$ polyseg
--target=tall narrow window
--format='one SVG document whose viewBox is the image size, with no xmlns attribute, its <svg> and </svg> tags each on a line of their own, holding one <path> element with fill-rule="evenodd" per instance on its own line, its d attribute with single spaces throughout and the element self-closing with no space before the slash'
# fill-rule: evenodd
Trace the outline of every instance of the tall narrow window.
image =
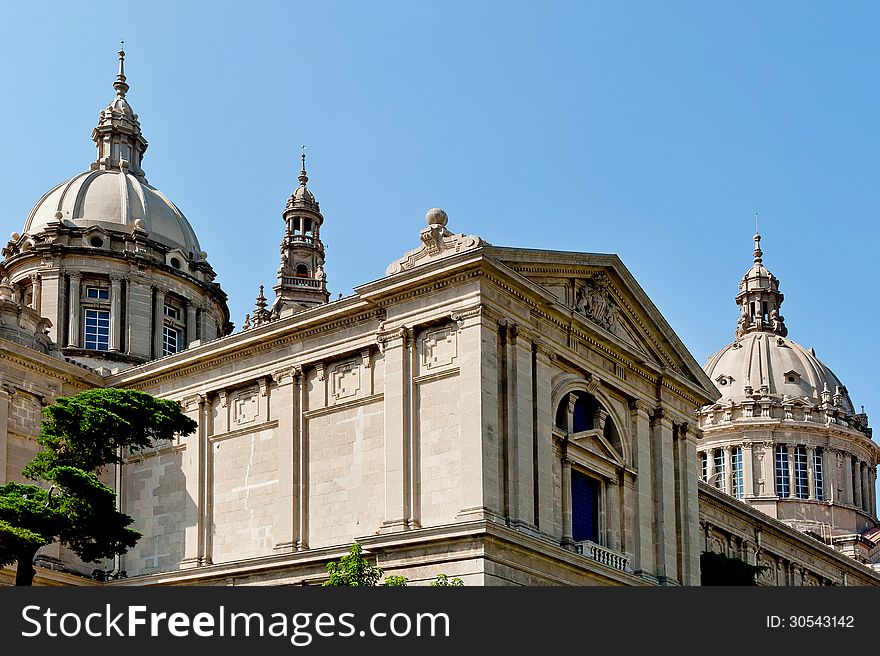
<svg viewBox="0 0 880 656">
<path fill-rule="evenodd" d="M 110 311 L 102 310 L 87 309 L 85 312 L 85 348 L 100 351 L 109 351 L 110 318 Z"/>
<path fill-rule="evenodd" d="M 599 539 L 599 482 L 595 479 L 588 476 L 578 471 L 572 470 L 571 475 L 572 515 L 572 538 L 577 542 L 587 540 L 598 543 Z"/>
<path fill-rule="evenodd" d="M 700 477 L 703 482 L 708 482 L 708 453 L 704 451 L 700 453 Z"/>
<path fill-rule="evenodd" d="M 795 481 L 795 496 L 800 499 L 805 499 L 809 497 L 809 491 L 807 465 L 807 455 L 806 446 L 800 445 L 795 448 L 794 457 Z"/>
<path fill-rule="evenodd" d="M 163 356 L 177 353 L 180 349 L 180 331 L 168 326 L 163 326 Z"/>
<path fill-rule="evenodd" d="M 790 486 L 788 465 L 789 461 L 788 451 L 786 445 L 777 445 L 775 450 L 776 488 L 776 495 L 779 497 L 788 497 L 790 492 Z"/>
<path fill-rule="evenodd" d="M 744 496 L 743 473 L 743 466 L 742 447 L 734 447 L 731 452 L 732 464 L 732 473 L 733 493 L 736 498 L 740 499 Z"/>
<path fill-rule="evenodd" d="M 824 489 L 823 466 L 823 452 L 821 448 L 815 448 L 813 457 L 814 479 L 814 495 L 816 499 L 821 501 L 824 500 Z"/>
<path fill-rule="evenodd" d="M 183 319 L 184 313 L 181 303 L 176 298 L 166 297 L 166 301 L 163 309 L 164 319 L 162 329 L 162 356 L 174 354 L 182 350 L 185 346 L 183 342 L 184 329 L 185 327 Z"/>
<path fill-rule="evenodd" d="M 726 472 L 724 450 L 722 449 L 716 449 L 713 454 L 714 462 L 714 470 L 713 474 L 715 478 L 714 484 L 717 489 L 726 490 Z"/>
</svg>

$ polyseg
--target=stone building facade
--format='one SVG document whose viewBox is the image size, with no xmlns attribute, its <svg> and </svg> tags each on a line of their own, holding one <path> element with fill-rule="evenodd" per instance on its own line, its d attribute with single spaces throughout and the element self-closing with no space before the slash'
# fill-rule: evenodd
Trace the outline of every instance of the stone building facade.
<svg viewBox="0 0 880 656">
<path fill-rule="evenodd" d="M 0 460 L 6 480 L 14 480 L 35 451 L 40 409 L 59 396 L 98 386 L 132 387 L 178 401 L 199 426 L 196 433 L 128 457 L 123 467 L 105 474 L 143 537 L 129 553 L 96 567 L 128 576 L 111 584 L 313 584 L 324 580 L 326 562 L 340 558 L 355 539 L 389 572 L 423 584 L 442 572 L 472 585 L 698 585 L 701 552 L 708 549 L 772 559 L 787 573 L 797 564 L 803 574 L 776 576 L 776 584 L 879 582 L 872 570 L 699 481 L 698 453 L 706 443 L 695 412 L 717 403 L 719 392 L 617 256 L 495 247 L 476 235 L 452 233 L 443 210 L 430 210 L 415 248 L 390 264 L 384 276 L 331 303 L 327 292 L 320 206 L 309 189 L 304 156 L 295 189 L 282 212 L 281 258 L 272 300 L 263 288 L 239 332 L 232 332 L 224 296 L 190 225 L 174 205 L 146 182 L 141 164 L 147 146 L 130 106 L 121 53 L 114 97 L 93 133 L 99 156 L 89 171 L 49 191 L 6 247 L 0 270 Z M 79 563 L 56 547 L 39 554 L 38 583 L 95 583 L 86 576 L 96 565 Z"/>
</svg>

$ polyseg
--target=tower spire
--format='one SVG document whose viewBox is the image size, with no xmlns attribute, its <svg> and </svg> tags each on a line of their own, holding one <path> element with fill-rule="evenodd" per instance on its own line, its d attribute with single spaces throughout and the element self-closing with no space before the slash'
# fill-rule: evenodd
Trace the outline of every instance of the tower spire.
<svg viewBox="0 0 880 656">
<path fill-rule="evenodd" d="M 118 50 L 119 63 L 117 76 L 113 86 L 117 93 L 117 97 L 124 98 L 129 89 L 129 86 L 126 82 L 126 77 L 124 71 L 124 60 L 125 56 L 124 47 L 124 39 L 121 43 L 119 52 Z"/>
<path fill-rule="evenodd" d="M 305 145 L 301 145 L 301 170 L 300 174 L 298 178 L 302 187 L 306 187 L 308 181 L 308 177 L 306 171 L 306 167 L 305 162 L 306 158 L 305 151 Z"/>
</svg>

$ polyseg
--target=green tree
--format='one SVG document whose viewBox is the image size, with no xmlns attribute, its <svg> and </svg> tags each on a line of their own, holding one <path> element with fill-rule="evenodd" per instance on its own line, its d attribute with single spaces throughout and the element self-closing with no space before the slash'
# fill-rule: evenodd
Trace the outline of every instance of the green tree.
<svg viewBox="0 0 880 656">
<path fill-rule="evenodd" d="M 464 585 L 463 582 L 460 578 L 449 578 L 448 575 L 442 573 L 437 575 L 436 579 L 430 583 L 430 586 L 435 587 L 460 587 Z"/>
<path fill-rule="evenodd" d="M 379 586 L 392 587 L 400 587 L 408 585 L 406 577 L 398 576 L 389 576 L 380 584 L 379 582 L 384 573 L 382 569 L 372 564 L 364 557 L 360 543 L 354 542 L 351 546 L 348 554 L 341 558 L 339 562 L 329 562 L 326 567 L 330 578 L 322 585 L 332 587 L 352 586 L 369 587 Z"/>
<path fill-rule="evenodd" d="M 348 554 L 341 558 L 339 562 L 329 562 L 326 567 L 329 573 L 329 579 L 322 585 L 333 587 L 351 586 L 372 587 L 380 586 L 385 587 L 402 587 L 408 585 L 408 579 L 403 576 L 389 575 L 380 583 L 384 573 L 382 569 L 369 562 L 363 555 L 363 549 L 359 543 L 354 542 L 351 546 Z M 438 574 L 436 579 L 429 586 L 454 587 L 463 586 L 462 580 L 458 578 L 450 578 L 445 574 Z"/>
<path fill-rule="evenodd" d="M 45 409 L 38 442 L 44 447 L 23 470 L 23 475 L 44 485 L 10 483 L 0 486 L 0 566 L 17 562 L 16 585 L 31 585 L 34 576 L 33 559 L 39 547 L 58 541 L 67 546 L 85 562 L 94 562 L 123 553 L 135 545 L 141 534 L 128 526 L 134 520 L 116 509 L 115 492 L 100 481 L 99 476 L 106 465 L 120 463 L 123 448 L 135 452 L 152 446 L 158 442 L 194 432 L 197 423 L 182 413 L 179 403 L 156 398 L 144 392 L 124 389 L 93 389 L 68 397 L 62 397 Z"/>
</svg>

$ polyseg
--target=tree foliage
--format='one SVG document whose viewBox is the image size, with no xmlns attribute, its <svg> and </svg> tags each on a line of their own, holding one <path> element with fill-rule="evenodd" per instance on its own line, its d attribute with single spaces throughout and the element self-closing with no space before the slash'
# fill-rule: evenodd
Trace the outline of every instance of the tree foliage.
<svg viewBox="0 0 880 656">
<path fill-rule="evenodd" d="M 144 392 L 122 389 L 94 389 L 69 397 L 62 397 L 45 409 L 38 442 L 44 447 L 25 468 L 22 474 L 44 485 L 10 483 L 0 486 L 0 566 L 18 562 L 16 585 L 30 585 L 35 573 L 31 564 L 38 548 L 56 541 L 66 545 L 84 561 L 94 562 L 123 553 L 135 545 L 141 534 L 129 527 L 133 519 L 117 510 L 114 491 L 99 480 L 99 476 L 106 465 L 120 463 L 123 448 L 135 453 L 178 434 L 187 435 L 195 431 L 196 423 L 182 413 L 179 403 L 156 398 Z"/>
<path fill-rule="evenodd" d="M 342 587 L 346 586 L 369 587 L 381 586 L 388 587 L 399 587 L 407 585 L 407 578 L 400 576 L 389 576 L 380 584 L 384 573 L 382 569 L 369 562 L 363 555 L 363 549 L 359 543 L 354 542 L 351 546 L 348 554 L 341 558 L 339 562 L 329 562 L 326 567 L 330 578 L 322 585 L 332 587 Z"/>
<path fill-rule="evenodd" d="M 436 579 L 429 584 L 431 587 L 460 587 L 464 585 L 462 580 L 456 577 L 450 578 L 445 574 L 442 573 L 437 575 Z"/>
<path fill-rule="evenodd" d="M 359 543 L 354 542 L 351 546 L 348 554 L 341 558 L 339 562 L 329 562 L 326 567 L 330 578 L 322 585 L 332 587 L 355 586 L 362 587 L 403 587 L 408 585 L 408 579 L 403 576 L 389 575 L 380 583 L 384 573 L 382 569 L 369 562 L 363 555 L 363 549 Z M 464 586 L 462 580 L 458 578 L 450 578 L 445 574 L 438 574 L 436 579 L 430 583 L 431 586 L 452 587 Z"/>
</svg>

